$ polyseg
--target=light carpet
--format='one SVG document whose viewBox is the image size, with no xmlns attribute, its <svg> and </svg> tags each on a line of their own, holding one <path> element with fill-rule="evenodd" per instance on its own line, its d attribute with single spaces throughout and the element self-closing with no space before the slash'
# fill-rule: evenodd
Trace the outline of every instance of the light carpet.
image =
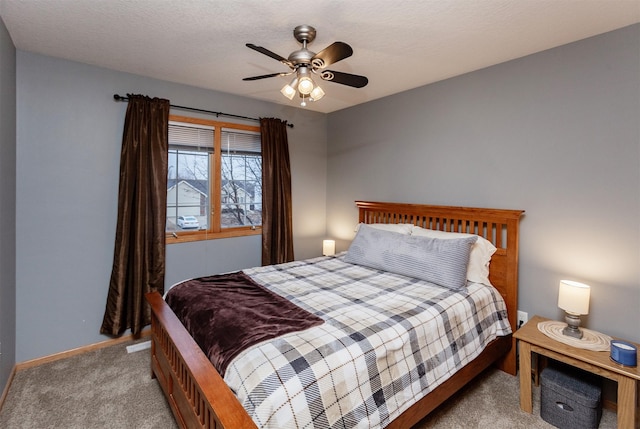
<svg viewBox="0 0 640 429">
<path fill-rule="evenodd" d="M 134 343 L 130 342 L 96 350 L 61 360 L 18 371 L 15 376 L 0 414 L 0 428 L 13 429 L 42 428 L 89 429 L 113 428 L 118 429 L 173 429 L 177 427 L 166 401 L 156 380 L 151 378 L 149 349 L 128 354 L 125 347 Z M 518 378 L 490 368 L 417 425 L 414 429 L 440 428 L 444 429 L 473 428 L 509 429 L 522 428 L 554 428 L 539 417 L 539 387 L 534 390 L 534 413 L 530 414 L 522 412 L 519 407 Z M 616 428 L 616 414 L 605 409 L 600 425 L 601 429 Z"/>
</svg>

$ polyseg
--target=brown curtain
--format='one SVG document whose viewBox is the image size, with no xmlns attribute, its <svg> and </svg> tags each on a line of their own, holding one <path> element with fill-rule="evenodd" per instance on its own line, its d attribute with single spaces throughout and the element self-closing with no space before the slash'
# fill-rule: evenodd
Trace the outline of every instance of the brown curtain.
<svg viewBox="0 0 640 429">
<path fill-rule="evenodd" d="M 293 246 L 291 189 L 291 175 L 286 122 L 276 118 L 260 118 L 263 167 L 263 209 L 262 232 L 262 265 L 268 265 L 294 261 Z"/>
<path fill-rule="evenodd" d="M 170 105 L 168 100 L 136 95 L 128 95 L 129 100 L 125 120 L 121 156 L 118 204 L 118 215 L 113 264 L 105 312 L 100 332 L 109 335 L 121 335 L 128 327 L 135 336 L 150 322 L 150 310 L 144 299 L 146 293 L 152 291 L 163 293 L 165 266 L 165 238 L 168 148 L 168 121 Z"/>
</svg>

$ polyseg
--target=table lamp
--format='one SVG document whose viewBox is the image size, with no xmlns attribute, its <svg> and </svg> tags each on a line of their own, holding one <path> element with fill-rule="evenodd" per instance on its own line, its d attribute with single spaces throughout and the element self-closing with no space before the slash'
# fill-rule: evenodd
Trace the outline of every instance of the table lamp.
<svg viewBox="0 0 640 429">
<path fill-rule="evenodd" d="M 334 240 L 330 240 L 326 239 L 328 240 L 323 240 L 323 248 L 322 252 L 324 256 L 331 256 L 335 255 L 335 242 Z"/>
<path fill-rule="evenodd" d="M 574 338 L 581 339 L 583 334 L 579 328 L 580 324 L 580 315 L 584 315 L 588 314 L 590 294 L 590 288 L 588 285 L 569 280 L 561 280 L 560 283 L 558 298 L 558 307 L 566 311 L 565 320 L 568 326 L 563 329 L 563 334 Z"/>
</svg>

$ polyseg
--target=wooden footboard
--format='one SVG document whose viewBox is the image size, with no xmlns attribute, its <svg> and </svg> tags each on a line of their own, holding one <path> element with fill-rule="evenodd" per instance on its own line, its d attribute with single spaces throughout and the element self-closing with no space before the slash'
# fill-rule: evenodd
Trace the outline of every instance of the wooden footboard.
<svg viewBox="0 0 640 429">
<path fill-rule="evenodd" d="M 152 334 L 151 363 L 152 375 L 156 377 L 165 395 L 178 424 L 182 428 L 230 429 L 235 428 L 249 429 L 257 427 L 219 374 L 162 298 L 156 291 L 145 296 L 152 309 Z"/>
<path fill-rule="evenodd" d="M 151 361 L 152 375 L 156 377 L 181 428 L 232 429 L 257 428 L 234 394 L 159 294 L 155 292 L 146 295 L 152 311 L 152 334 Z M 451 231 L 476 233 L 490 240 L 498 249 L 491 263 L 490 279 L 505 299 L 509 314 L 509 320 L 514 331 L 517 302 L 518 224 L 522 210 L 501 210 L 388 203 L 358 202 L 361 222 L 410 223 L 429 228 Z M 410 428 L 494 362 L 499 362 L 503 370 L 515 375 L 515 348 L 512 336 L 497 338 L 475 359 L 392 422 L 388 428 Z"/>
<path fill-rule="evenodd" d="M 179 426 L 186 429 L 204 428 L 209 429 L 252 429 L 257 427 L 235 396 L 198 346 L 159 294 L 155 292 L 145 296 L 152 308 L 152 336 L 151 359 L 152 375 L 156 377 L 164 393 Z M 395 429 L 407 429 L 418 422 L 461 388 L 507 352 L 511 346 L 511 336 L 498 338 L 488 345 L 480 355 L 410 408 L 387 427 Z"/>
</svg>

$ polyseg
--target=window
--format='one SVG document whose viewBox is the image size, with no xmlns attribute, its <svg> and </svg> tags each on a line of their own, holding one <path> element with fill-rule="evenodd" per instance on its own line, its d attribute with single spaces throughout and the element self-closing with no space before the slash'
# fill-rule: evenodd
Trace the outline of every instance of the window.
<svg viewBox="0 0 640 429">
<path fill-rule="evenodd" d="M 167 243 L 257 234 L 261 233 L 262 211 L 262 168 L 261 145 L 259 127 L 177 116 L 170 116 L 167 198 Z"/>
</svg>

